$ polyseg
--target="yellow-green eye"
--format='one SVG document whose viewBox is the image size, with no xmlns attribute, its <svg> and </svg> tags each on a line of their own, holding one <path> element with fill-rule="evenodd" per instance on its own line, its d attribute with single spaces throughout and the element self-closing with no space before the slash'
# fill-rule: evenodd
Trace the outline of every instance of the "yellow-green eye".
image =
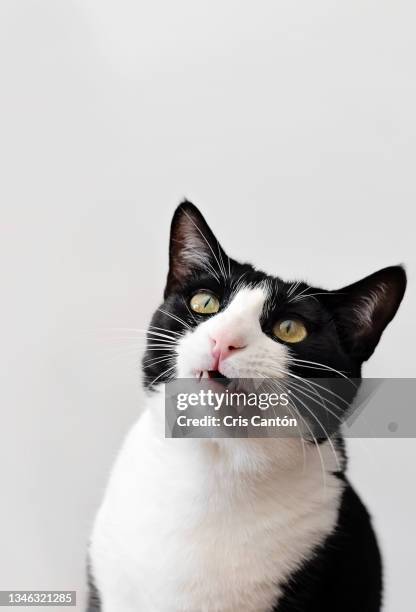
<svg viewBox="0 0 416 612">
<path fill-rule="evenodd" d="M 273 328 L 273 333 L 276 337 L 285 342 L 292 343 L 297 343 L 303 341 L 307 335 L 307 331 L 304 324 L 300 320 L 292 319 L 286 319 L 277 322 Z"/>
<path fill-rule="evenodd" d="M 197 293 L 191 298 L 190 303 L 191 309 L 195 312 L 199 314 L 214 314 L 219 311 L 220 303 L 217 297 L 211 293 L 202 291 Z"/>
</svg>

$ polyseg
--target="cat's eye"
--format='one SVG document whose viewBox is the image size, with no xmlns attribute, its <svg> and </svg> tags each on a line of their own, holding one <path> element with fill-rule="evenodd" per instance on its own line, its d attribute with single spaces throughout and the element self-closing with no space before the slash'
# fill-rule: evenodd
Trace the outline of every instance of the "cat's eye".
<svg viewBox="0 0 416 612">
<path fill-rule="evenodd" d="M 273 328 L 273 334 L 279 339 L 285 342 L 292 343 L 297 343 L 303 341 L 307 335 L 307 331 L 305 326 L 300 320 L 294 319 L 284 319 L 286 320 L 281 320 L 276 323 Z"/>
<path fill-rule="evenodd" d="M 214 314 L 219 311 L 220 303 L 218 298 L 213 294 L 209 292 L 205 291 L 200 291 L 193 296 L 190 301 L 190 305 L 192 310 L 197 313 L 206 315 L 210 314 Z"/>
</svg>

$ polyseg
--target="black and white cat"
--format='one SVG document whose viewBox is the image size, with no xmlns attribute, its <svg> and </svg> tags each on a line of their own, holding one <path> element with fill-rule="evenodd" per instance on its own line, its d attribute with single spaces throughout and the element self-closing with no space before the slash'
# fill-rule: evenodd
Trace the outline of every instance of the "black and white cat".
<svg viewBox="0 0 416 612">
<path fill-rule="evenodd" d="M 385 268 L 341 290 L 327 291 L 300 282 L 288 283 L 227 257 L 196 206 L 184 201 L 173 215 L 170 243 L 170 264 L 163 304 L 154 314 L 147 336 L 147 350 L 142 364 L 148 397 L 141 417 L 129 432 L 115 465 L 93 529 L 90 548 L 91 590 L 89 611 L 109 612 L 375 612 L 381 609 L 381 565 L 378 547 L 367 511 L 347 480 L 345 450 L 339 437 L 301 445 L 296 438 L 258 439 L 165 439 L 163 383 L 174 377 L 224 376 L 228 378 L 285 377 L 288 372 L 307 378 L 345 373 L 359 379 L 362 363 L 371 356 L 387 324 L 393 319 L 404 294 L 407 279 L 401 266 Z"/>
</svg>

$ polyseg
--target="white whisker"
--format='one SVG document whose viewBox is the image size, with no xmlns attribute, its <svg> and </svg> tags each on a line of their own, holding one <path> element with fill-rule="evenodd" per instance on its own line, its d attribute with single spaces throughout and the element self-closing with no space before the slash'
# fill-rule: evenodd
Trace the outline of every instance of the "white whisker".
<svg viewBox="0 0 416 612">
<path fill-rule="evenodd" d="M 158 310 L 167 316 L 168 316 L 174 320 L 175 320 L 190 330 L 191 328 L 184 320 L 179 317 L 168 312 L 161 308 L 158 309 Z"/>
<path fill-rule="evenodd" d="M 294 363 L 309 364 L 312 366 L 319 366 L 319 370 L 320 369 L 331 371 L 338 374 L 342 377 L 348 380 L 354 385 L 353 381 L 344 373 L 343 372 L 319 362 L 317 362 L 306 360 L 290 357 L 290 361 Z"/>
<path fill-rule="evenodd" d="M 153 379 L 149 385 L 149 387 L 152 387 L 157 380 L 168 373 L 169 372 L 175 369 L 176 366 L 174 365 L 161 372 L 156 378 Z"/>
</svg>

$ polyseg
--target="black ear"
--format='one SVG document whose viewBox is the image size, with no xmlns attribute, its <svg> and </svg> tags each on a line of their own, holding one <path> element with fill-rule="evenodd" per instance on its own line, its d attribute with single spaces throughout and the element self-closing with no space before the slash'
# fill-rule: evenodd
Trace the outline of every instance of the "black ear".
<svg viewBox="0 0 416 612">
<path fill-rule="evenodd" d="M 172 292 L 181 287 L 194 272 L 204 270 L 213 276 L 219 283 L 229 275 L 229 260 L 198 208 L 190 202 L 185 200 L 177 208 L 174 214 L 171 225 L 169 256 L 169 270 L 164 294 L 165 298 Z"/>
<path fill-rule="evenodd" d="M 385 328 L 395 315 L 405 292 L 406 284 L 406 274 L 402 266 L 392 266 L 380 270 L 361 280 L 327 296 L 327 302 L 333 309 L 334 319 L 342 339 L 349 352 L 357 359 L 364 361 L 370 357 L 376 347 Z"/>
</svg>

